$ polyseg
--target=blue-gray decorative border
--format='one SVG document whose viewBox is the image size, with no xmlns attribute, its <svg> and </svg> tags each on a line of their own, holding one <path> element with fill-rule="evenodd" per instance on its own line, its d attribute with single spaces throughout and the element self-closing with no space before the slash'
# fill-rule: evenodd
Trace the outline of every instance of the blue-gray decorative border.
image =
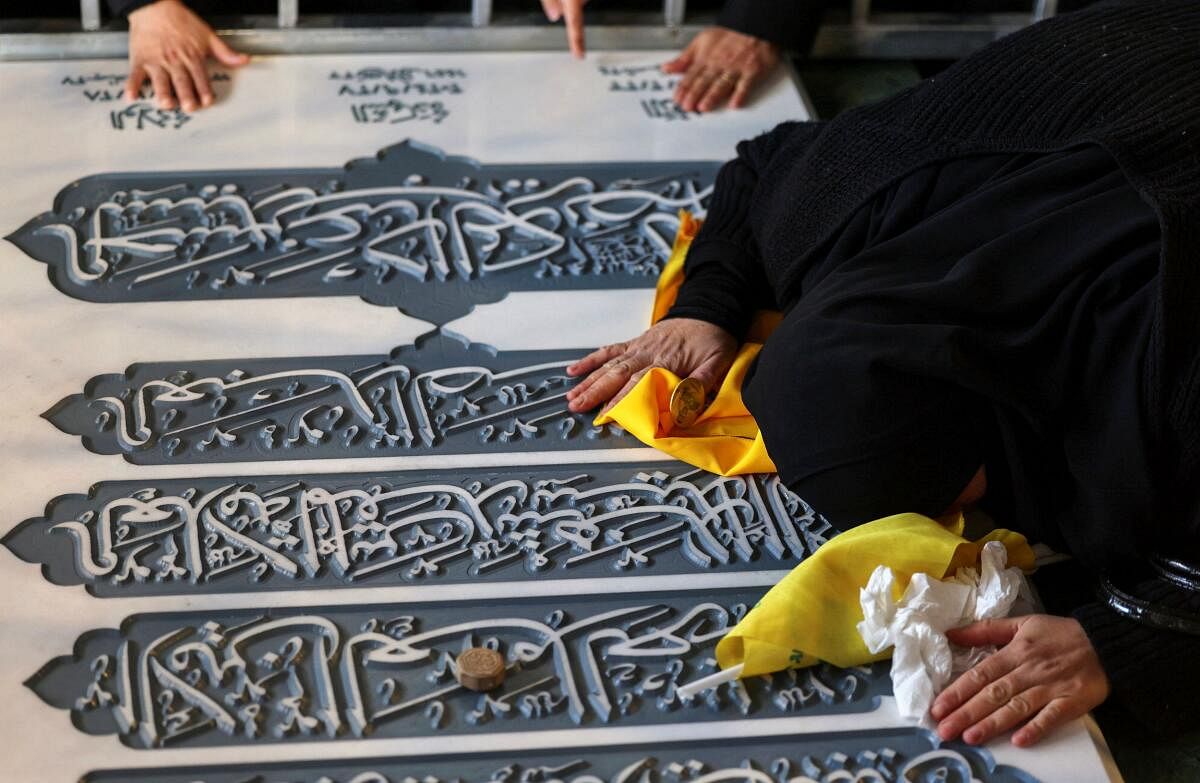
<svg viewBox="0 0 1200 783">
<path fill-rule="evenodd" d="M 394 306 L 415 317 L 443 324 L 470 311 L 478 303 L 499 301 L 508 291 L 571 290 L 652 287 L 669 252 L 681 209 L 704 214 L 719 162 L 642 162 L 583 164 L 481 164 L 410 140 L 381 151 L 375 158 L 350 161 L 343 169 L 231 170 L 97 174 L 72 183 L 57 194 L 52 210 L 31 220 L 8 238 L 27 254 L 47 264 L 53 285 L 72 297 L 95 302 L 166 301 L 357 294 L 375 304 Z"/>
<path fill-rule="evenodd" d="M 667 783 L 872 783 L 1038 783 L 1035 777 L 1013 766 L 997 765 L 988 751 L 955 743 L 940 743 L 930 731 L 912 728 L 761 738 L 741 738 L 724 741 L 656 743 L 649 747 L 608 747 L 407 758 L 203 768 L 105 771 L 85 775 L 84 783 L 382 783 L 552 783 L 641 783 L 652 781 Z"/>
<path fill-rule="evenodd" d="M 716 670 L 713 647 L 765 590 L 739 588 L 675 593 L 516 599 L 248 611 L 220 611 L 135 615 L 118 630 L 96 630 L 80 636 L 72 654 L 53 659 L 26 682 L 47 704 L 69 711 L 75 728 L 90 734 L 115 734 L 130 747 L 253 745 L 261 743 L 543 730 L 614 725 L 642 726 L 727 719 L 871 712 L 891 687 L 886 664 L 847 670 L 821 666 L 732 682 L 694 697 L 682 698 L 675 687 Z M 464 648 L 483 645 L 500 651 L 510 670 L 503 687 L 484 695 L 467 691 L 455 681 L 454 659 Z"/>
<path fill-rule="evenodd" d="M 137 464 L 163 464 L 389 456 L 442 453 L 504 453 L 639 446 L 639 442 L 612 424 L 592 426 L 593 412 L 574 414 L 567 409 L 566 392 L 577 380 L 566 375 L 565 368 L 588 351 L 498 351 L 445 332 L 432 332 L 388 355 L 214 360 L 134 364 L 124 373 L 93 377 L 81 393 L 64 398 L 43 415 L 61 430 L 81 437 L 84 447 L 100 454 L 119 454 Z"/>
<path fill-rule="evenodd" d="M 49 503 L 44 517 L 26 520 L 2 539 L 5 546 L 25 560 L 43 564 L 43 575 L 56 584 L 84 584 L 93 595 L 108 597 L 409 584 L 443 584 L 615 576 L 625 574 L 691 574 L 793 567 L 824 542 L 832 527 L 772 474 L 725 478 L 674 462 L 507 468 L 471 468 L 359 474 L 319 474 L 101 482 L 86 495 L 62 495 Z"/>
</svg>

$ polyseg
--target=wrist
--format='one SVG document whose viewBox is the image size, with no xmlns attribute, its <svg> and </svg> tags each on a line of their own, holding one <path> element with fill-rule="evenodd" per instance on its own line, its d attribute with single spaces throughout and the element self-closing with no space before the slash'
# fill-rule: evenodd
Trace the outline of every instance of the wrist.
<svg viewBox="0 0 1200 783">
<path fill-rule="evenodd" d="M 126 17 L 131 24 L 138 20 L 162 11 L 167 10 L 172 6 L 187 8 L 181 0 L 135 0 L 127 8 L 125 12 Z"/>
</svg>

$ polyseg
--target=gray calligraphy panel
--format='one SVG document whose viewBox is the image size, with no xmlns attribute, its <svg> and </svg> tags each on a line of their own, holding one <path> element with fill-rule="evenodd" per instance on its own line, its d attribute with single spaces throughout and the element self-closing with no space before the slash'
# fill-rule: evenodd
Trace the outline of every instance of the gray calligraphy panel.
<svg viewBox="0 0 1200 783">
<path fill-rule="evenodd" d="M 208 768 L 106 771 L 86 775 L 85 783 L 361 783 L 550 783 L 646 783 L 650 781 L 732 783 L 881 783 L 892 780 L 907 783 L 1036 783 L 1036 778 L 1013 766 L 997 765 L 988 751 L 955 743 L 940 743 L 929 731 L 911 728 L 764 738 L 739 738 L 735 741 L 655 743 L 652 747 L 591 748 L 412 758 L 403 760 L 389 759 Z"/>
<path fill-rule="evenodd" d="M 389 355 L 229 360 L 134 364 L 125 373 L 92 377 L 82 393 L 65 398 L 44 414 L 59 430 L 81 436 L 84 447 L 101 454 L 120 454 L 135 464 L 157 464 L 386 456 L 439 453 L 501 453 L 639 446 L 638 441 L 613 425 L 591 426 L 595 413 L 573 414 L 566 408 L 566 392 L 577 380 L 566 375 L 564 368 L 585 354 L 587 350 L 499 352 L 440 331 L 418 339 L 415 345 L 398 348 Z"/>
<path fill-rule="evenodd" d="M 670 251 L 681 208 L 703 216 L 719 163 L 711 162 L 483 165 L 409 140 L 340 169 L 248 170 L 97 174 L 71 184 L 58 193 L 52 210 L 31 220 L 8 238 L 27 254 L 48 265 L 52 284 L 72 297 L 99 302 L 313 296 L 358 294 L 372 303 L 395 306 L 418 318 L 442 324 L 467 313 L 478 303 L 499 301 L 508 291 L 570 290 L 652 287 Z"/>
<path fill-rule="evenodd" d="M 832 528 L 773 474 L 724 478 L 677 462 L 643 465 L 597 465 L 496 469 L 479 468 L 363 474 L 240 477 L 102 482 L 87 495 L 61 495 L 48 505 L 46 516 L 25 521 L 4 538 L 4 545 L 27 561 L 43 563 L 46 577 L 57 584 L 85 584 L 92 594 L 105 597 L 413 583 L 445 583 L 615 576 L 625 574 L 674 574 L 792 567 L 822 544 Z"/>
<path fill-rule="evenodd" d="M 843 670 L 822 666 L 736 681 L 691 698 L 680 698 L 675 686 L 715 671 L 714 645 L 764 593 L 762 589 L 710 589 L 688 593 L 524 599 L 277 610 L 147 614 L 128 618 L 119 630 L 97 630 L 81 636 L 72 653 L 46 663 L 27 683 L 47 704 L 69 711 L 74 727 L 91 734 L 114 734 L 131 747 L 253 745 L 258 743 L 555 729 L 609 725 L 651 726 L 665 723 L 873 711 L 890 688 L 887 664 Z M 483 645 L 503 654 L 510 673 L 501 688 L 483 695 L 466 690 L 455 681 L 454 660 L 464 648 Z"/>
</svg>

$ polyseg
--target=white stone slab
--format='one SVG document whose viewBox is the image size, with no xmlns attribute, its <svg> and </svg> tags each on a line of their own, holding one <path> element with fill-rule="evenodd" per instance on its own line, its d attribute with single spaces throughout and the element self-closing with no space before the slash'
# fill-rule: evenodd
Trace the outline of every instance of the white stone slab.
<svg viewBox="0 0 1200 783">
<path fill-rule="evenodd" d="M 123 63 L 111 61 L 0 65 L 0 172 L 0 232 L 7 233 L 50 206 L 54 195 L 73 179 L 106 171 L 338 166 L 409 137 L 486 162 L 551 162 L 727 158 L 736 142 L 788 119 L 806 119 L 804 106 L 782 73 L 765 89 L 751 110 L 671 119 L 664 80 L 644 68 L 668 59 L 669 52 L 594 52 L 582 63 L 558 54 L 463 54 L 260 58 L 217 84 L 219 104 L 190 118 L 129 109 L 119 100 Z M 0 533 L 41 512 L 48 499 L 102 480 L 240 473 L 344 472 L 491 464 L 488 456 L 282 462 L 255 465 L 133 466 L 114 456 L 93 455 L 38 415 L 93 377 L 140 361 L 379 353 L 412 340 L 430 326 L 353 297 L 98 305 L 67 298 L 48 282 L 45 267 L 0 242 L 0 518 Z M 134 613 L 414 600 L 415 589 L 277 592 L 269 595 L 97 599 L 80 588 L 57 587 L 5 549 L 0 558 L 0 723 L 5 729 L 4 780 L 71 781 L 94 769 L 199 765 L 647 742 L 647 729 L 611 728 L 426 740 L 362 740 L 231 748 L 138 751 L 73 729 L 64 712 L 46 706 L 22 682 L 90 629 L 115 627 Z M 650 291 L 575 293 L 567 304 L 548 294 L 518 294 L 475 311 L 452 328 L 502 349 L 581 348 L 629 337 L 646 323 Z M 749 733 L 785 734 L 897 726 L 900 722 L 886 699 L 880 710 L 865 716 L 674 724 L 651 730 L 661 740 L 705 738 L 728 743 Z M 996 742 L 997 755 L 1046 781 L 1106 779 L 1099 757 L 1081 723 L 1033 752 L 1015 752 Z M 659 459 L 647 450 L 521 455 L 512 464 Z M 541 595 L 614 592 L 613 580 L 576 580 L 569 584 L 540 583 Z M 425 602 L 478 598 L 480 590 L 448 587 L 420 596 Z M 646 591 L 678 589 L 679 581 L 654 578 L 633 588 Z M 437 95 L 388 91 L 417 83 L 443 85 Z M 711 584 L 763 584 L 746 575 L 730 575 Z M 416 68 L 407 81 L 392 71 Z"/>
</svg>

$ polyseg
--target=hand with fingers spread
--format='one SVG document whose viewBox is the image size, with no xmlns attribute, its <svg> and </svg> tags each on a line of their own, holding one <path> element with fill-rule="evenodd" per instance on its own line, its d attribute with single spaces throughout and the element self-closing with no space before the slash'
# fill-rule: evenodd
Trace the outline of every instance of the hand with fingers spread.
<svg viewBox="0 0 1200 783">
<path fill-rule="evenodd" d="M 572 55 L 577 58 L 582 58 L 585 53 L 584 24 L 583 7 L 588 0 L 540 0 L 547 18 L 552 22 L 557 22 L 562 18 L 566 28 L 569 48 Z"/>
<path fill-rule="evenodd" d="M 963 646 L 1004 645 L 959 678 L 938 695 L 930 714 L 938 722 L 937 731 L 944 741 L 961 736 L 966 743 L 981 744 L 1019 725 L 1012 737 L 1012 744 L 1022 747 L 1033 745 L 1054 729 L 1086 713 L 1107 699 L 1110 685 L 1096 653 L 1081 625 L 1075 619 L 1041 615 L 982 621 L 947 633 L 951 642 Z"/>
<path fill-rule="evenodd" d="M 151 81 L 157 105 L 161 109 L 180 108 L 188 113 L 210 105 L 214 98 L 207 72 L 207 59 L 210 55 L 224 65 L 234 67 L 245 64 L 249 59 L 246 55 L 237 53 L 218 37 L 211 27 L 179 0 L 159 0 L 129 13 L 129 48 L 130 72 L 125 89 L 125 100 L 136 100 L 147 77 Z"/>
<path fill-rule="evenodd" d="M 664 73 L 684 75 L 674 93 L 674 100 L 685 111 L 708 112 L 722 107 L 727 101 L 731 108 L 742 108 L 753 86 L 771 72 L 779 61 L 779 50 L 776 44 L 722 27 L 711 27 L 698 34 L 677 58 L 663 65 Z"/>
<path fill-rule="evenodd" d="M 657 323 L 636 339 L 607 346 L 591 353 L 566 369 L 570 376 L 588 376 L 568 392 L 569 409 L 574 412 L 585 411 L 607 401 L 602 412 L 607 412 L 636 385 L 649 369 L 656 367 L 668 369 L 682 378 L 694 377 L 709 391 L 717 388 L 732 364 L 738 348 L 738 342 L 728 331 L 704 321 L 684 318 L 672 318 Z"/>
</svg>

